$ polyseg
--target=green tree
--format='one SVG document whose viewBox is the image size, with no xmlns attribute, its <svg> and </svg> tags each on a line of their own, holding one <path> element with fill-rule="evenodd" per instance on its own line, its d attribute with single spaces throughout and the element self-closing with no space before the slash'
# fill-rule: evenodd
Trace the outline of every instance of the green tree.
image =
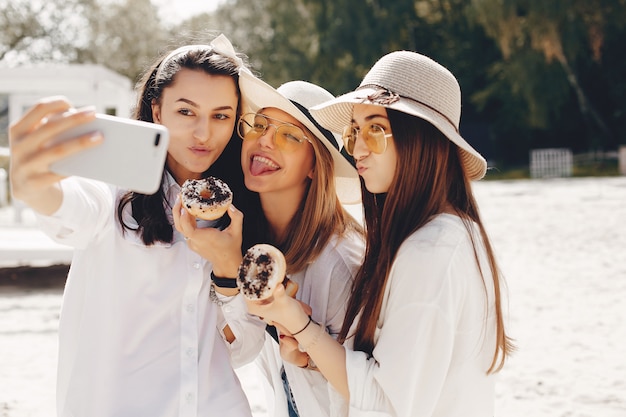
<svg viewBox="0 0 626 417">
<path fill-rule="evenodd" d="M 580 0 L 544 2 L 537 0 L 398 0 L 391 2 L 376 0 L 297 0 L 288 4 L 277 0 L 231 0 L 216 12 L 180 26 L 194 30 L 208 27 L 227 34 L 239 48 L 247 53 L 253 66 L 265 80 L 276 86 L 290 79 L 303 79 L 318 83 L 337 95 L 355 87 L 374 62 L 385 53 L 400 49 L 415 50 L 431 57 L 450 69 L 458 77 L 463 93 L 462 133 L 489 158 L 504 164 L 527 163 L 529 149 L 537 147 L 565 146 L 580 151 L 597 148 L 610 148 L 626 140 L 626 62 L 621 57 L 626 34 L 626 0 Z"/>
<path fill-rule="evenodd" d="M 88 31 L 84 42 L 76 51 L 75 61 L 101 64 L 136 81 L 141 73 L 163 49 L 170 35 L 165 29 L 158 15 L 156 7 L 148 0 L 125 0 L 121 2 L 105 3 L 94 0 L 84 0 L 83 5 L 83 14 L 87 22 Z"/>
<path fill-rule="evenodd" d="M 35 2 L 27 0 L 0 0 L 0 62 L 7 64 L 16 65 L 28 62 L 44 62 L 49 61 L 60 62 L 67 62 L 76 40 L 81 38 L 81 17 L 72 14 L 79 5 L 79 0 L 52 0 L 44 2 Z"/>
<path fill-rule="evenodd" d="M 607 72 L 602 64 L 605 54 L 615 52 L 609 50 L 606 43 L 607 35 L 616 26 L 623 32 L 626 13 L 624 1 L 608 0 L 556 0 L 547 2 L 536 0 L 472 0 L 473 17 L 497 43 L 504 59 L 490 68 L 491 74 L 508 82 L 512 96 L 521 98 L 529 110 L 521 115 L 528 127 L 543 131 L 552 130 L 559 124 L 574 124 L 578 132 L 586 132 L 583 137 L 579 135 L 579 142 L 570 143 L 575 149 L 614 146 L 616 142 L 616 130 L 609 114 L 600 111 L 592 98 L 596 86 L 587 81 L 587 77 L 596 77 Z M 484 103 L 494 96 L 493 86 L 477 94 Z M 581 125 L 571 119 L 572 99 L 576 103 Z"/>
<path fill-rule="evenodd" d="M 293 79 L 301 79 L 311 81 L 314 69 L 312 64 L 315 58 L 315 45 L 317 37 L 314 23 L 308 10 L 302 0 L 287 2 L 279 0 L 235 0 L 223 5 L 213 14 L 199 16 L 181 25 L 188 28 L 187 34 L 194 35 L 203 27 L 209 27 L 216 32 L 224 32 L 238 48 L 246 53 L 254 70 L 267 82 L 274 86 Z"/>
<path fill-rule="evenodd" d="M 44 2 L 35 2 L 27 0 L 0 0 L 0 60 L 14 65 L 37 62 L 92 63 L 101 64 L 130 78 L 134 81 L 147 64 L 162 48 L 171 35 L 163 28 L 154 5 L 148 0 L 101 1 L 95 0 L 52 0 Z"/>
</svg>

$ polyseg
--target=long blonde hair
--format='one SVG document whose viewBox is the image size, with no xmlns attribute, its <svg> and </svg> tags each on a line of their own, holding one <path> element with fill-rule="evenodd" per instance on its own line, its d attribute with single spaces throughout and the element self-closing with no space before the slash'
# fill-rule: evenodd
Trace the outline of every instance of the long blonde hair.
<svg viewBox="0 0 626 417">
<path fill-rule="evenodd" d="M 398 158 L 394 180 L 386 195 L 375 195 L 367 191 L 362 185 L 366 224 L 366 252 L 364 262 L 357 274 L 343 327 L 339 336 L 339 341 L 344 341 L 357 315 L 362 312 L 354 337 L 354 349 L 372 354 L 374 347 L 374 334 L 382 305 L 390 270 L 400 246 L 408 236 L 426 224 L 432 216 L 442 212 L 447 204 L 451 204 L 466 226 L 476 254 L 476 246 L 470 224 L 475 223 L 478 227 L 486 252 L 493 278 L 496 320 L 496 345 L 493 359 L 487 373 L 493 373 L 501 369 L 507 356 L 513 351 L 513 345 L 505 332 L 502 309 L 501 290 L 502 278 L 488 237 L 482 222 L 469 180 L 461 165 L 458 148 L 429 123 L 401 112 L 386 109 L 392 127 Z"/>
</svg>

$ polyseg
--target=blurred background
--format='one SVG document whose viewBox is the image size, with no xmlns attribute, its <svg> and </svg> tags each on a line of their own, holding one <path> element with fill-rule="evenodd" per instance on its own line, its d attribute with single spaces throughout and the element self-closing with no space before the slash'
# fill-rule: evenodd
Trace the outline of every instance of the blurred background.
<svg viewBox="0 0 626 417">
<path fill-rule="evenodd" d="M 72 251 L 53 242 L 37 229 L 32 212 L 8 196 L 8 126 L 39 98 L 53 94 L 64 94 L 76 105 L 94 105 L 101 112 L 128 117 L 134 100 L 133 88 L 143 69 L 162 53 L 183 43 L 207 43 L 223 31 L 247 57 L 254 71 L 275 87 L 294 78 L 315 82 L 337 95 L 355 88 L 376 59 L 393 50 L 407 49 L 426 54 L 450 69 L 457 76 L 463 93 L 461 132 L 489 161 L 488 179 L 475 184 L 477 197 L 509 286 L 510 333 L 517 341 L 518 351 L 500 374 L 496 395 L 496 415 L 511 417 L 626 417 L 625 309 L 626 287 L 626 89 L 626 0 L 120 0 L 0 0 L 0 417 L 48 417 L 54 408 L 58 315 Z M 259 390 L 250 395 L 255 417 L 266 417 Z"/>
<path fill-rule="evenodd" d="M 530 156 L 533 149 L 565 149 L 572 160 L 570 176 L 618 174 L 618 150 L 626 141 L 626 61 L 623 56 L 626 39 L 626 0 L 288 0 L 211 0 L 207 1 L 119 0 L 0 0 L 0 147 L 7 147 L 6 126 L 15 116 L 10 116 L 10 87 L 4 87 L 15 70 L 48 64 L 99 65 L 128 79 L 133 86 L 142 70 L 161 52 L 184 42 L 207 42 L 216 34 L 225 33 L 240 51 L 245 53 L 257 74 L 276 87 L 287 80 L 300 79 L 318 83 L 337 96 L 356 87 L 372 63 L 389 51 L 401 49 L 419 51 L 444 65 L 457 76 L 463 93 L 462 134 L 488 159 L 491 167 L 488 178 L 523 178 L 531 175 Z M 21 110 L 31 103 L 20 102 Z"/>
</svg>

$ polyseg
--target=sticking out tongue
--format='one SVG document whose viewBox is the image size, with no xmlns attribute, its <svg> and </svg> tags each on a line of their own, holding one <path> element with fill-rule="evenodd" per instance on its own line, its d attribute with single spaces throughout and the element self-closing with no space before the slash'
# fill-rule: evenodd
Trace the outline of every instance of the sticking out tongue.
<svg viewBox="0 0 626 417">
<path fill-rule="evenodd" d="M 250 168 L 250 173 L 254 176 L 260 175 L 269 172 L 273 172 L 278 170 L 277 166 L 270 165 L 263 161 L 259 160 L 255 158 L 251 161 Z"/>
</svg>

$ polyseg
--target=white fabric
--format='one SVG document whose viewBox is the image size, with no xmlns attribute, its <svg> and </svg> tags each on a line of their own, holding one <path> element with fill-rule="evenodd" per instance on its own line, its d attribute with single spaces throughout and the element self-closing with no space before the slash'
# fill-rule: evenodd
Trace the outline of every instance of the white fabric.
<svg viewBox="0 0 626 417">
<path fill-rule="evenodd" d="M 364 251 L 363 240 L 355 235 L 343 238 L 334 237 L 320 254 L 318 258 L 303 270 L 288 277 L 299 285 L 296 298 L 312 307 L 312 317 L 316 322 L 324 324 L 332 336 L 337 336 L 342 326 L 354 276 L 361 264 Z M 264 343 L 259 345 L 261 352 L 255 362 L 264 378 L 261 382 L 266 394 L 268 414 L 273 417 L 288 416 L 287 401 L 283 388 L 280 371 L 283 364 L 294 396 L 300 417 L 323 417 L 329 415 L 329 395 L 327 382 L 320 372 L 301 368 L 283 361 L 280 356 L 277 343 L 267 334 Z M 231 323 L 229 313 L 225 311 L 226 320 Z"/>
<path fill-rule="evenodd" d="M 392 267 L 375 336 L 375 346 L 372 359 L 363 353 L 350 350 L 352 339 L 346 341 L 346 365 L 350 393 L 349 416 L 474 417 L 491 417 L 494 410 L 494 376 L 486 374 L 495 351 L 495 322 L 492 278 L 479 236 L 475 238 L 478 243 L 478 252 L 486 282 L 487 296 L 475 260 L 474 253 L 469 236 L 460 218 L 443 213 L 412 235 L 402 244 Z M 332 400 L 340 400 L 337 393 Z"/>
<path fill-rule="evenodd" d="M 176 416 L 185 417 L 214 415 L 251 416 L 250 407 L 231 365 L 230 353 L 236 356 L 247 347 L 242 345 L 227 347 L 217 327 L 221 319 L 221 309 L 209 301 L 209 274 L 212 266 L 188 248 L 177 231 L 173 245 L 160 243 L 147 248 L 135 233 L 127 231 L 124 235 L 116 218 L 117 198 L 122 192 L 104 184 L 70 177 L 62 182 L 64 197 L 62 205 L 54 216 L 40 218 L 43 229 L 56 241 L 74 246 L 75 252 L 65 290 L 60 320 L 57 398 L 57 410 L 60 417 L 99 417 Z M 165 191 L 171 207 L 180 188 L 170 177 Z M 124 217 L 130 220 L 130 205 Z"/>
</svg>

